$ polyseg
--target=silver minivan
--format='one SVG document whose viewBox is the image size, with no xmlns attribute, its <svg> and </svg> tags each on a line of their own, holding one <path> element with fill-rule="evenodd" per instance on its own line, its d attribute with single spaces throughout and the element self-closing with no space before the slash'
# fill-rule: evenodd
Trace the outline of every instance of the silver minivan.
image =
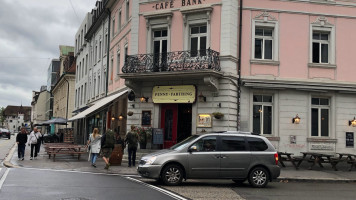
<svg viewBox="0 0 356 200">
<path fill-rule="evenodd" d="M 183 141 L 169 148 L 152 153 L 141 158 L 137 171 L 143 177 L 161 180 L 167 185 L 179 185 L 183 179 L 231 179 L 237 183 L 241 183 L 247 180 L 254 187 L 264 187 L 271 181 L 280 175 L 280 169 L 278 165 L 278 155 L 276 150 L 270 142 L 264 137 L 252 134 L 248 132 L 233 131 L 219 132 L 193 135 Z"/>
</svg>

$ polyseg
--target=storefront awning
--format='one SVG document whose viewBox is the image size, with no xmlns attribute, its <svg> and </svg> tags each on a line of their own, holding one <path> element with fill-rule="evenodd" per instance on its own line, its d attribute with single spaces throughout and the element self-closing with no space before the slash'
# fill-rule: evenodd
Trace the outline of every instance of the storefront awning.
<svg viewBox="0 0 356 200">
<path fill-rule="evenodd" d="M 127 93 L 127 90 L 125 90 L 123 91 L 110 96 L 108 96 L 104 98 L 99 100 L 93 105 L 82 112 L 69 119 L 68 120 L 68 121 L 72 121 L 83 118 L 87 116 L 93 112 L 99 109 L 113 101 L 121 96 L 126 93 Z"/>
</svg>

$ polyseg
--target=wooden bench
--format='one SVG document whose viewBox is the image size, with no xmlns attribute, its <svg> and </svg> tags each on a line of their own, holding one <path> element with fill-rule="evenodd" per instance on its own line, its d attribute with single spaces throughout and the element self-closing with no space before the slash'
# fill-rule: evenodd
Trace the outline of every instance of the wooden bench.
<svg viewBox="0 0 356 200">
<path fill-rule="evenodd" d="M 73 155 L 78 155 L 78 160 L 80 160 L 80 156 L 85 153 L 87 152 L 81 151 L 71 151 L 65 150 L 67 151 L 47 151 L 48 156 L 49 154 L 49 158 L 50 160 L 52 154 L 53 156 L 53 161 L 55 162 L 56 155 L 60 154 L 65 155 L 65 154 L 75 156 Z"/>
</svg>

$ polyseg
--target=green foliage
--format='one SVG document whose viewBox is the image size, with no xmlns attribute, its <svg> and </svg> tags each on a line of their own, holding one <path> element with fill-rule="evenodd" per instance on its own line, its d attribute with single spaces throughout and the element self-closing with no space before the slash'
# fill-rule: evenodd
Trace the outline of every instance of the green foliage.
<svg viewBox="0 0 356 200">
<path fill-rule="evenodd" d="M 5 120 L 4 112 L 5 108 L 3 107 L 1 107 L 0 110 L 0 123 L 2 124 Z"/>
</svg>

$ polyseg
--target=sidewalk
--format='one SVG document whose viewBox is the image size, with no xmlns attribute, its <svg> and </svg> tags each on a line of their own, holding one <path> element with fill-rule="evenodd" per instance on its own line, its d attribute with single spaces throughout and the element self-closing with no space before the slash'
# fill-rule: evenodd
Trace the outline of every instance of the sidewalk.
<svg viewBox="0 0 356 200">
<path fill-rule="evenodd" d="M 104 161 L 99 157 L 96 163 L 98 168 L 92 167 L 88 161 L 88 154 L 83 154 L 79 161 L 76 156 L 72 157 L 71 155 L 55 157 L 57 161 L 53 162 L 53 159 L 49 159 L 42 146 L 37 160 L 29 160 L 30 156 L 30 148 L 26 146 L 25 157 L 25 161 L 18 161 L 17 156 L 17 145 L 15 145 L 9 154 L 9 158 L 5 159 L 4 165 L 8 167 L 18 167 L 35 168 L 59 170 L 65 170 L 86 172 L 99 173 L 106 173 L 126 175 L 137 175 L 136 168 L 134 167 L 128 167 L 127 161 L 123 160 L 121 166 L 111 166 L 108 171 L 104 169 L 105 165 Z M 286 168 L 281 167 L 281 174 L 279 178 L 279 181 L 327 182 L 356 182 L 356 168 L 349 172 L 350 165 L 345 163 L 340 163 L 337 165 L 338 171 L 334 171 L 329 164 L 324 164 L 324 168 L 320 168 L 319 166 L 314 166 L 313 170 L 308 170 L 310 163 L 306 162 L 302 163 L 299 170 L 297 170 L 288 162 L 286 162 Z M 137 162 L 140 158 L 138 155 Z"/>
</svg>

